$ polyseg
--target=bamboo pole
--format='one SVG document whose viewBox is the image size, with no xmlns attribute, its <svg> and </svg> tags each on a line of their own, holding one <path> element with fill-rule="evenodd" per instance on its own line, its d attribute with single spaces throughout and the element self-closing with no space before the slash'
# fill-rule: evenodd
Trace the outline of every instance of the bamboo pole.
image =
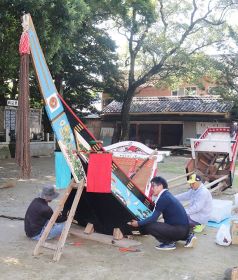
<svg viewBox="0 0 238 280">
<path fill-rule="evenodd" d="M 169 186 L 169 189 L 171 189 L 182 186 L 183 185 L 187 184 L 187 182 L 184 183 L 183 181 L 182 183 L 180 183 L 173 185 Z"/>
<path fill-rule="evenodd" d="M 167 180 L 168 183 L 170 183 L 179 179 L 192 175 L 194 172 L 195 171 L 191 171 L 191 172 L 181 175 L 171 179 Z"/>
<path fill-rule="evenodd" d="M 225 175 L 221 177 L 212 182 L 205 185 L 203 185 L 207 188 L 209 188 L 217 183 L 218 183 L 226 179 L 226 177 L 227 179 L 229 175 Z"/>
</svg>

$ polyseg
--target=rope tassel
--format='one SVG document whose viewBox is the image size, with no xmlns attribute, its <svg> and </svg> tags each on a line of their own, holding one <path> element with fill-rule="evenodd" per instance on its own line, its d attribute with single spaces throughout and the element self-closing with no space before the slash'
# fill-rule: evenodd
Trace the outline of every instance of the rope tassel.
<svg viewBox="0 0 238 280">
<path fill-rule="evenodd" d="M 29 114 L 30 109 L 29 106 L 29 53 L 30 53 L 28 32 L 24 31 L 21 37 L 19 48 L 20 56 L 21 54 L 20 61 L 20 69 L 19 86 L 18 109 L 17 114 L 16 137 L 16 152 L 15 157 L 17 162 L 20 167 L 20 178 L 25 179 L 29 179 L 31 172 L 30 147 L 30 137 Z"/>
</svg>

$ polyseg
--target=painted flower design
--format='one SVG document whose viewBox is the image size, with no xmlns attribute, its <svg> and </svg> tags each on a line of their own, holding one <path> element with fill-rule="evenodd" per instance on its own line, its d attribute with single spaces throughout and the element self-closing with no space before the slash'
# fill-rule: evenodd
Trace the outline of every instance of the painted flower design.
<svg viewBox="0 0 238 280">
<path fill-rule="evenodd" d="M 57 107 L 58 105 L 58 101 L 56 97 L 54 96 L 52 96 L 49 101 L 49 106 L 53 109 Z"/>
</svg>

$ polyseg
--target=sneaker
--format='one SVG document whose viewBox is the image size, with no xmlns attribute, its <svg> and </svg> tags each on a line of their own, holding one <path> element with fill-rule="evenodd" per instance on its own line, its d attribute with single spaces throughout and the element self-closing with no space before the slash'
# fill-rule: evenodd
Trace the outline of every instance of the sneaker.
<svg viewBox="0 0 238 280">
<path fill-rule="evenodd" d="M 205 226 L 204 224 L 200 224 L 202 225 L 197 225 L 193 228 L 193 232 L 198 233 L 200 233 L 204 230 Z"/>
<path fill-rule="evenodd" d="M 159 245 L 155 246 L 156 249 L 161 250 L 172 250 L 176 249 L 176 245 L 175 242 L 171 242 L 173 243 L 162 243 Z"/>
<path fill-rule="evenodd" d="M 196 236 L 192 233 L 190 233 L 188 237 L 184 246 L 184 247 L 188 248 L 192 248 L 195 247 L 197 240 Z"/>
</svg>

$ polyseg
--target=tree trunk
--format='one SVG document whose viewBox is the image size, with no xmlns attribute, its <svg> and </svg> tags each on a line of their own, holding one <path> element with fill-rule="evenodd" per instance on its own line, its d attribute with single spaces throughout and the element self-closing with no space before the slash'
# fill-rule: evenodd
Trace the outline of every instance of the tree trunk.
<svg viewBox="0 0 238 280">
<path fill-rule="evenodd" d="M 133 96 L 134 94 L 134 90 L 130 89 L 127 91 L 126 98 L 123 103 L 121 114 L 121 128 L 120 141 L 124 141 L 129 140 L 129 136 L 130 120 L 130 109 L 132 101 Z"/>
<path fill-rule="evenodd" d="M 13 84 L 12 90 L 10 94 L 10 99 L 15 99 L 16 97 L 17 92 L 18 94 L 18 85 L 19 81 L 17 79 L 13 79 L 15 80 L 12 80 L 12 86 Z"/>
<path fill-rule="evenodd" d="M 61 74 L 57 74 L 55 77 L 55 85 L 58 92 L 62 97 L 63 95 L 63 81 L 62 76 Z"/>
<path fill-rule="evenodd" d="M 29 54 L 25 53 L 25 54 L 21 55 L 20 69 L 19 96 L 18 100 L 19 104 L 17 112 L 17 116 L 16 139 L 16 160 L 20 168 L 20 179 L 29 179 L 31 174 L 31 168 L 30 145 L 30 133 L 29 116 L 30 112 L 29 99 Z"/>
</svg>

